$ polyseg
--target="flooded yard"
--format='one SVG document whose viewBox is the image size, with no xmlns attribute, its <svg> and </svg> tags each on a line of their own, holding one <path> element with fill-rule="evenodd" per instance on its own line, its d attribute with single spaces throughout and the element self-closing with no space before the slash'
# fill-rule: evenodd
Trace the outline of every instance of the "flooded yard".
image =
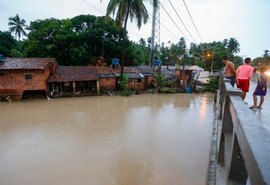
<svg viewBox="0 0 270 185">
<path fill-rule="evenodd" d="M 50 101 L 42 100 L 25 101 L 13 103 L 0 103 L 0 185 L 6 185 L 200 185 L 205 184 L 207 177 L 207 170 L 214 115 L 213 107 L 214 95 L 210 94 L 192 95 L 182 94 L 174 95 L 143 95 L 128 97 L 90 97 L 54 99 Z"/>
</svg>

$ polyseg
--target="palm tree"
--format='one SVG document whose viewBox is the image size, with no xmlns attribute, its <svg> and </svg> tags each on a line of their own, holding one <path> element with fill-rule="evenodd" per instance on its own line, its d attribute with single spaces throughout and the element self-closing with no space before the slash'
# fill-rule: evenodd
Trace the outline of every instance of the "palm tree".
<svg viewBox="0 0 270 185">
<path fill-rule="evenodd" d="M 15 17 L 9 17 L 9 21 L 8 24 L 10 32 L 12 33 L 14 32 L 15 37 L 19 39 L 19 41 L 22 35 L 25 36 L 26 34 L 25 30 L 24 30 L 26 26 L 26 21 L 24 19 L 20 19 L 19 15 L 17 13 Z"/>
<path fill-rule="evenodd" d="M 234 38 L 230 38 L 227 44 L 227 48 L 228 50 L 231 54 L 238 53 L 240 50 L 240 45 L 238 41 Z"/>
<path fill-rule="evenodd" d="M 269 56 L 269 50 L 267 49 L 265 50 L 264 51 L 264 55 L 262 56 L 267 57 Z"/>
<path fill-rule="evenodd" d="M 123 28 L 122 35 L 122 43 L 121 64 L 121 77 L 122 79 L 124 65 L 125 53 L 126 38 L 127 26 L 128 19 L 130 18 L 131 21 L 136 20 L 138 28 L 140 29 L 142 25 L 142 23 L 146 24 L 148 20 L 148 12 L 143 2 L 143 0 L 110 0 L 108 4 L 107 9 L 106 16 L 110 16 L 111 14 L 116 17 L 115 18 L 116 22 L 119 26 Z M 153 5 L 156 6 L 158 5 L 158 0 L 153 0 Z"/>
</svg>

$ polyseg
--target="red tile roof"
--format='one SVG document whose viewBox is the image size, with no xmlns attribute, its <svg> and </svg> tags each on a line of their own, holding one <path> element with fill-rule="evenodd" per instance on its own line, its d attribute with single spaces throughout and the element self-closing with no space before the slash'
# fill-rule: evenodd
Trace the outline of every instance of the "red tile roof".
<svg viewBox="0 0 270 185">
<path fill-rule="evenodd" d="M 53 58 L 5 58 L 3 64 L 0 64 L 0 69 L 12 70 L 13 69 L 38 69 L 42 70 L 43 69 L 50 63 L 56 63 L 56 60 Z"/>
<path fill-rule="evenodd" d="M 113 69 L 109 67 L 105 67 L 95 66 L 96 69 L 98 74 L 114 74 L 115 73 Z"/>
<path fill-rule="evenodd" d="M 137 74 L 141 73 L 134 67 L 124 67 L 124 68 L 123 72 L 126 73 L 139 73 Z M 115 71 L 116 73 L 120 73 L 121 72 L 121 68 L 116 68 Z"/>
<path fill-rule="evenodd" d="M 135 68 L 144 75 L 153 76 L 155 72 L 155 71 L 152 67 L 148 66 L 139 66 Z"/>
<path fill-rule="evenodd" d="M 96 71 L 95 67 L 87 66 L 58 66 L 54 74 L 54 75 L 49 78 L 48 82 L 62 82 L 81 81 L 88 81 L 97 80 L 98 78 L 97 69 Z"/>
</svg>

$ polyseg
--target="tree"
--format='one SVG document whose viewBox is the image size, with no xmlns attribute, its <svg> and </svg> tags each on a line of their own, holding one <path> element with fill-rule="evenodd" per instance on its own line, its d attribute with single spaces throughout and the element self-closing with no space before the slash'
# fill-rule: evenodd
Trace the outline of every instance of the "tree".
<svg viewBox="0 0 270 185">
<path fill-rule="evenodd" d="M 92 59 L 102 56 L 106 59 L 109 59 L 120 56 L 120 49 L 119 45 L 120 39 L 120 32 L 115 25 L 114 21 L 105 17 L 99 17 L 88 15 L 80 15 L 70 19 L 59 20 L 54 18 L 42 20 L 37 20 L 30 23 L 29 29 L 28 40 L 25 41 L 23 45 L 25 55 L 29 57 L 54 57 L 62 65 L 87 65 L 91 63 Z"/>
<path fill-rule="evenodd" d="M 122 35 L 122 43 L 121 64 L 121 78 L 123 74 L 123 70 L 125 62 L 125 50 L 127 31 L 127 24 L 129 17 L 132 22 L 134 18 L 135 19 L 137 23 L 139 30 L 142 24 L 142 23 L 146 24 L 148 20 L 148 13 L 146 8 L 143 2 L 143 0 L 110 0 L 108 5 L 107 7 L 107 11 L 106 15 L 108 16 L 112 14 L 114 16 L 119 27 L 123 28 Z M 154 6 L 157 6 L 158 0 L 153 0 Z"/>
<path fill-rule="evenodd" d="M 269 56 L 269 50 L 265 49 L 267 50 L 264 50 L 264 55 L 262 56 L 267 57 Z"/>
<path fill-rule="evenodd" d="M 226 46 L 227 46 L 228 52 L 232 54 L 235 54 L 239 52 L 240 50 L 240 45 L 238 41 L 234 38 L 230 38 Z M 226 40 L 225 38 L 224 42 Z"/>
<path fill-rule="evenodd" d="M 27 35 L 24 29 L 26 28 L 26 21 L 24 19 L 20 19 L 19 15 L 17 13 L 15 17 L 9 17 L 9 21 L 8 24 L 10 32 L 13 33 L 14 31 L 15 38 L 20 40 L 21 36 L 25 36 Z"/>
<path fill-rule="evenodd" d="M 0 54 L 2 54 L 6 57 L 10 57 L 11 55 L 11 50 L 16 49 L 17 45 L 17 43 L 15 39 L 14 39 L 10 33 L 11 32 L 4 32 L 0 31 Z"/>
</svg>

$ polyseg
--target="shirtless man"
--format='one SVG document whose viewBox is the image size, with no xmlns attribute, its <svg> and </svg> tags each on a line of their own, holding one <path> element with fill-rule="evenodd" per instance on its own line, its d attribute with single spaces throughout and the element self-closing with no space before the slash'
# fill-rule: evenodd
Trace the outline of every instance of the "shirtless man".
<svg viewBox="0 0 270 185">
<path fill-rule="evenodd" d="M 227 56 L 223 56 L 222 59 L 222 61 L 225 65 L 225 70 L 224 77 L 231 80 L 230 81 L 230 82 L 233 87 L 234 87 L 236 80 L 235 75 L 236 77 L 236 72 L 234 66 L 234 64 L 230 61 L 229 60 Z"/>
</svg>

